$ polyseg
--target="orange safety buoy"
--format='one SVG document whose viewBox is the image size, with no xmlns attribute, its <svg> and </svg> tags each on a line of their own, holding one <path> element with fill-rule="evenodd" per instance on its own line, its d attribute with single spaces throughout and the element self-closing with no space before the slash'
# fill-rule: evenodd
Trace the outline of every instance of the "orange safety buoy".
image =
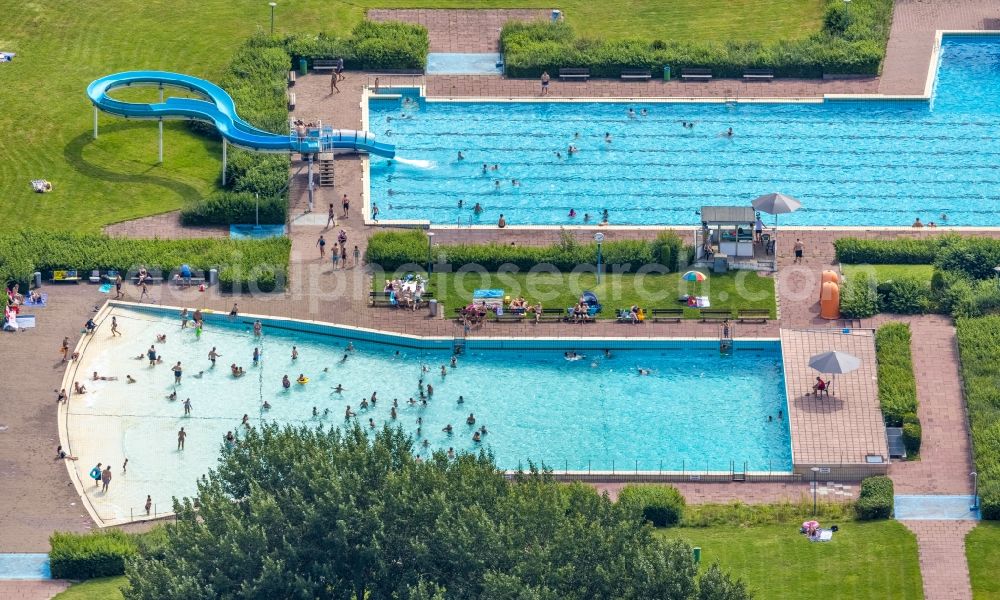
<svg viewBox="0 0 1000 600">
<path fill-rule="evenodd" d="M 840 296 L 839 285 L 832 281 L 827 281 L 822 284 L 820 303 L 820 317 L 824 319 L 832 320 L 840 318 L 840 310 L 839 306 L 840 300 Z"/>
<path fill-rule="evenodd" d="M 824 270 L 821 275 L 821 298 L 823 291 L 823 285 L 828 282 L 833 282 L 839 286 L 840 282 L 840 277 L 835 271 L 831 270 Z"/>
</svg>

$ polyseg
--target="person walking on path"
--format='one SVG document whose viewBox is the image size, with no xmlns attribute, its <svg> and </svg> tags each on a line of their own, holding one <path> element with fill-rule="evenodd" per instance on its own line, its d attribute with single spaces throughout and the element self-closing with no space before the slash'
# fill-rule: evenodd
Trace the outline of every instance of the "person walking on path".
<svg viewBox="0 0 1000 600">
<path fill-rule="evenodd" d="M 320 254 L 321 259 L 325 258 L 325 251 L 326 241 L 323 235 L 321 234 L 318 239 L 316 244 L 319 248 Z"/>
<path fill-rule="evenodd" d="M 118 330 L 118 326 L 117 321 L 115 316 L 112 316 L 111 328 L 111 332 L 113 337 L 117 335 L 120 336 L 123 334 Z"/>
<path fill-rule="evenodd" d="M 117 272 L 114 282 L 116 290 L 116 299 L 122 298 L 125 296 L 122 290 L 122 282 L 123 282 L 121 274 Z"/>
<path fill-rule="evenodd" d="M 112 466 L 108 465 L 101 474 L 102 492 L 107 493 L 112 477 L 111 467 Z"/>
<path fill-rule="evenodd" d="M 347 246 L 346 242 L 341 245 L 341 251 L 340 249 L 341 254 L 340 259 L 341 257 L 341 268 L 346 270 L 347 264 L 347 257 L 348 259 L 347 250 Z"/>
<path fill-rule="evenodd" d="M 91 469 L 89 474 L 91 478 L 95 481 L 95 487 L 98 487 L 100 484 L 102 476 L 102 468 L 101 470 L 102 463 L 97 463 L 97 465 Z"/>
<path fill-rule="evenodd" d="M 359 247 L 355 244 L 353 252 L 354 262 L 353 266 L 356 267 L 360 265 L 360 252 Z"/>
<path fill-rule="evenodd" d="M 60 350 L 62 357 L 61 361 L 66 362 L 68 357 L 69 349 L 69 338 L 64 336 L 61 346 Z"/>
<path fill-rule="evenodd" d="M 546 70 L 542 72 L 541 79 L 541 94 L 544 96 L 548 95 L 550 79 L 550 77 Z"/>
<path fill-rule="evenodd" d="M 340 258 L 340 254 L 337 242 L 334 242 L 331 252 L 332 271 L 337 270 L 338 262 Z"/>
<path fill-rule="evenodd" d="M 800 239 L 796 239 L 793 250 L 794 250 L 794 263 L 801 263 L 803 255 L 804 249 L 804 244 Z"/>
<path fill-rule="evenodd" d="M 191 414 L 192 406 L 192 402 L 191 404 L 190 398 L 186 398 L 183 404 L 185 417 Z"/>
<path fill-rule="evenodd" d="M 144 280 L 141 284 L 141 291 L 140 296 L 138 302 L 142 302 L 143 298 L 146 297 L 150 298 L 152 300 L 149 294 L 148 287 Z"/>
<path fill-rule="evenodd" d="M 342 198 L 342 208 L 343 212 L 342 214 L 342 218 L 347 219 L 349 210 L 350 202 L 347 194 L 345 193 Z"/>
<path fill-rule="evenodd" d="M 187 434 L 184 429 L 184 427 L 181 427 L 177 435 L 177 450 L 180 451 L 184 450 L 185 442 Z"/>
<path fill-rule="evenodd" d="M 330 94 L 332 95 L 334 92 L 341 93 L 337 84 L 339 77 L 335 69 L 331 77 L 330 86 Z"/>
<path fill-rule="evenodd" d="M 336 221 L 335 211 L 333 203 L 330 202 L 328 212 L 328 220 L 326 224 L 325 229 L 329 229 L 332 227 L 336 227 L 337 224 Z"/>
<path fill-rule="evenodd" d="M 344 61 L 342 57 L 338 57 L 336 64 L 335 71 L 338 80 L 341 81 L 345 79 L 344 72 Z"/>
<path fill-rule="evenodd" d="M 151 495 L 147 495 L 147 498 L 145 504 L 145 511 L 147 516 L 149 516 L 151 511 L 152 504 Z"/>
</svg>

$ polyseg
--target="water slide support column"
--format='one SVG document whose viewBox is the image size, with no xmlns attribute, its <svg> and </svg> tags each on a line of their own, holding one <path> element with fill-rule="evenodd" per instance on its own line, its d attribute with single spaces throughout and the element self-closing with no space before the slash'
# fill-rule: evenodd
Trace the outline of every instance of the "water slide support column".
<svg viewBox="0 0 1000 600">
<path fill-rule="evenodd" d="M 313 155 L 311 152 L 308 157 L 308 208 L 309 212 L 312 212 L 314 204 L 314 200 L 313 196 L 314 192 L 313 169 Z"/>
<path fill-rule="evenodd" d="M 158 121 L 158 133 L 159 137 L 158 142 L 158 162 L 163 164 L 163 120 L 161 117 Z M 159 98 L 161 104 L 163 101 L 163 87 L 164 86 L 160 85 L 159 90 Z"/>
<path fill-rule="evenodd" d="M 226 185 L 227 155 L 227 141 L 225 137 L 223 137 L 222 152 L 222 186 L 225 187 Z"/>
<path fill-rule="evenodd" d="M 98 114 L 99 110 L 95 105 L 94 110 L 94 120 L 93 139 L 98 139 Z"/>
</svg>

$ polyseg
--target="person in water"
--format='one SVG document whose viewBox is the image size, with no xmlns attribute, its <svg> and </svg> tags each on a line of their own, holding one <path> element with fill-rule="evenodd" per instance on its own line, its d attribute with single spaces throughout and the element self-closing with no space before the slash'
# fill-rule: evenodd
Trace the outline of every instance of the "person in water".
<svg viewBox="0 0 1000 600">
<path fill-rule="evenodd" d="M 289 389 L 291 384 L 290 380 L 287 374 L 285 374 L 282 379 L 282 385 L 284 389 Z"/>
<path fill-rule="evenodd" d="M 296 381 L 300 384 L 304 384 L 308 382 L 308 379 L 301 372 Z"/>
</svg>

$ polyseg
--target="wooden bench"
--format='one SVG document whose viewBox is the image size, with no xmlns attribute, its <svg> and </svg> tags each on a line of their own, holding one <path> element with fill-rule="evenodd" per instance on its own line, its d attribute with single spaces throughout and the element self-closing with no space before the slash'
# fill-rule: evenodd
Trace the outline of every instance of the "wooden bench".
<svg viewBox="0 0 1000 600">
<path fill-rule="evenodd" d="M 501 314 L 496 315 L 496 323 L 515 323 L 520 322 L 524 320 L 524 313 L 504 312 Z"/>
<path fill-rule="evenodd" d="M 287 95 L 287 107 L 289 111 L 294 111 L 296 104 L 296 93 L 289 91 Z"/>
<path fill-rule="evenodd" d="M 702 322 L 721 322 L 732 318 L 732 311 L 728 309 L 700 309 L 700 317 Z"/>
<path fill-rule="evenodd" d="M 681 78 L 684 80 L 708 80 L 712 79 L 712 74 L 711 69 L 703 68 L 686 68 L 681 70 Z"/>
<path fill-rule="evenodd" d="M 145 282 L 153 284 L 160 284 L 164 281 L 162 275 L 157 275 L 151 274 L 145 278 Z M 131 278 L 132 283 L 139 286 L 139 276 L 134 274 Z"/>
<path fill-rule="evenodd" d="M 750 80 L 770 80 L 774 78 L 773 70 L 769 69 L 745 69 L 742 78 Z"/>
<path fill-rule="evenodd" d="M 78 275 L 77 270 L 54 270 L 51 279 L 52 282 L 72 282 L 74 283 L 79 281 L 83 278 Z"/>
<path fill-rule="evenodd" d="M 552 308 L 543 308 L 541 315 L 539 317 L 539 321 L 560 321 L 565 320 L 566 314 L 564 309 Z"/>
<path fill-rule="evenodd" d="M 288 87 L 292 87 L 295 85 L 297 76 L 295 70 L 291 70 L 288 72 L 287 83 Z"/>
<path fill-rule="evenodd" d="M 655 322 L 667 321 L 680 322 L 683 318 L 684 313 L 683 309 L 657 309 L 655 308 L 651 310 L 652 320 Z"/>
<path fill-rule="evenodd" d="M 650 80 L 652 76 L 651 71 L 647 69 L 622 69 L 620 77 L 623 80 Z"/>
<path fill-rule="evenodd" d="M 767 309 L 741 309 L 737 311 L 737 315 L 739 322 L 752 321 L 756 321 L 762 323 L 766 323 L 770 317 L 770 311 Z"/>
<path fill-rule="evenodd" d="M 569 80 L 567 79 L 586 81 L 590 76 L 589 68 L 559 68 L 559 78 L 563 80 Z"/>
<path fill-rule="evenodd" d="M 201 285 L 206 283 L 206 278 L 203 276 L 192 276 L 186 279 L 178 274 L 169 280 L 171 283 L 182 287 L 189 286 Z"/>
<path fill-rule="evenodd" d="M 381 292 L 371 291 L 369 296 L 372 306 L 393 306 L 389 292 Z"/>
<path fill-rule="evenodd" d="M 312 66 L 314 71 L 334 71 L 337 65 L 337 61 L 332 59 L 315 59 Z"/>
</svg>

